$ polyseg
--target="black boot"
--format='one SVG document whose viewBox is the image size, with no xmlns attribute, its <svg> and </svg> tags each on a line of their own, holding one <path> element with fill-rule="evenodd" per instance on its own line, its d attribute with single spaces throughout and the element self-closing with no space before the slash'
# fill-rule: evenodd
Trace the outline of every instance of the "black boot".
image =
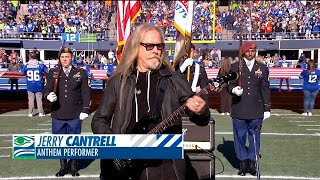
<svg viewBox="0 0 320 180">
<path fill-rule="evenodd" d="M 63 176 L 68 173 L 68 169 L 67 160 L 65 159 L 60 159 L 60 168 L 59 172 L 57 172 L 55 176 L 58 177 Z"/>
<path fill-rule="evenodd" d="M 248 165 L 248 161 L 246 160 L 242 161 L 241 161 L 239 170 L 238 175 L 243 176 L 245 176 L 247 171 Z"/>
<path fill-rule="evenodd" d="M 249 159 L 249 164 L 248 173 L 249 173 L 254 176 L 256 176 L 257 172 L 256 171 L 256 161 L 250 160 Z"/>
<path fill-rule="evenodd" d="M 69 165 L 69 173 L 73 176 L 80 176 L 79 172 L 78 174 L 77 164 L 76 160 L 74 160 L 70 159 L 68 163 Z"/>
</svg>

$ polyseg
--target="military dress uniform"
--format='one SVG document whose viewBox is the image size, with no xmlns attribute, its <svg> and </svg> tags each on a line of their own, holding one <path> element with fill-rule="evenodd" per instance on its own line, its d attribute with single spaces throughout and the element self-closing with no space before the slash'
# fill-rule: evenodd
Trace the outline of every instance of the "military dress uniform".
<svg viewBox="0 0 320 180">
<path fill-rule="evenodd" d="M 73 66 L 70 66 L 66 69 L 61 69 L 61 72 L 59 76 L 59 68 L 55 68 L 51 69 L 47 75 L 46 80 L 46 84 L 44 88 L 44 95 L 46 99 L 50 92 L 53 92 L 54 80 L 60 76 L 58 86 L 57 97 L 57 101 L 52 103 L 51 111 L 52 123 L 52 134 L 81 134 L 81 126 L 80 113 L 84 113 L 89 114 L 89 109 L 91 97 L 90 94 L 90 88 L 88 84 L 88 76 L 85 70 L 80 68 L 77 68 Z M 65 158 L 60 161 L 60 170 L 55 176 L 64 176 L 65 174 L 70 173 L 74 176 L 79 176 L 75 160 L 69 160 L 69 163 Z"/>
<path fill-rule="evenodd" d="M 197 93 L 198 89 L 198 88 L 202 89 L 208 85 L 208 77 L 204 67 L 202 63 L 194 62 L 193 65 L 190 66 L 190 72 L 189 83 L 191 87 L 193 92 Z M 177 73 L 184 77 L 182 78 L 188 79 L 188 71 L 187 69 L 183 72 L 180 71 L 182 70 L 177 70 L 176 73 Z M 201 96 L 208 104 L 208 97 L 206 94 L 202 94 Z M 199 72 L 196 72 L 196 65 L 200 66 L 199 67 Z M 194 79 L 197 77 L 198 77 L 198 79 Z"/>
<path fill-rule="evenodd" d="M 199 63 L 200 69 L 199 76 L 196 87 L 200 87 L 201 89 L 207 86 L 208 84 L 208 77 L 204 67 L 202 63 Z M 192 65 L 190 68 L 190 73 L 191 75 L 189 83 L 191 87 L 193 80 L 195 76 L 195 65 Z M 187 79 L 187 70 L 182 74 L 184 74 Z M 196 61 L 195 63 L 197 63 Z"/>
<path fill-rule="evenodd" d="M 249 169 L 251 169 L 250 174 L 255 175 L 255 164 L 256 158 L 254 150 L 254 143 L 253 134 L 255 134 L 256 140 L 256 144 L 257 154 L 259 153 L 260 145 L 260 132 L 264 116 L 264 112 L 269 111 L 271 107 L 270 104 L 269 73 L 268 69 L 265 65 L 254 60 L 251 61 L 246 64 L 246 58 L 242 61 L 243 63 L 242 74 L 242 84 L 243 92 L 241 96 L 233 96 L 232 103 L 231 112 L 231 116 L 233 120 L 233 126 L 234 142 L 236 154 L 237 158 L 242 162 L 248 163 L 244 166 L 253 166 Z M 233 80 L 227 87 L 229 93 L 232 94 L 232 89 L 238 86 L 237 80 Z M 231 72 L 238 72 L 239 63 L 234 63 L 231 67 Z M 246 148 L 246 142 L 247 136 L 248 134 L 249 148 Z M 249 65 L 249 63 L 253 63 Z M 240 168 L 241 170 L 241 163 Z"/>
<path fill-rule="evenodd" d="M 53 119 L 57 119 L 67 121 L 71 120 L 78 119 L 81 112 L 89 114 L 89 107 L 91 98 L 90 93 L 90 88 L 88 84 L 88 76 L 85 70 L 71 66 L 71 70 L 67 76 L 64 70 L 61 70 L 58 88 L 57 97 L 58 95 L 58 100 L 52 103 L 52 109 L 51 116 Z M 54 79 L 59 75 L 58 68 L 54 68 L 49 71 L 47 78 L 46 84 L 44 90 L 44 96 L 46 97 L 49 93 L 53 91 Z M 67 132 L 62 132 L 54 127 L 52 127 L 52 133 L 57 134 L 78 134 L 81 132 L 81 128 L 77 129 Z"/>
</svg>

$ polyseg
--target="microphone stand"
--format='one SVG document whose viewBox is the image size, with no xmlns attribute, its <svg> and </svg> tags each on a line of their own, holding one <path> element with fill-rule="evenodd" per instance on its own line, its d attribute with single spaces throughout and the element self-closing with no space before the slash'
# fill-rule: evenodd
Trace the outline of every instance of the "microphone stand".
<svg viewBox="0 0 320 180">
<path fill-rule="evenodd" d="M 256 133 L 258 132 L 259 128 L 255 128 L 254 131 L 253 135 L 254 147 L 255 156 L 256 162 L 256 166 L 257 180 L 260 180 L 260 164 L 259 162 L 260 156 L 257 152 L 256 139 Z"/>
</svg>

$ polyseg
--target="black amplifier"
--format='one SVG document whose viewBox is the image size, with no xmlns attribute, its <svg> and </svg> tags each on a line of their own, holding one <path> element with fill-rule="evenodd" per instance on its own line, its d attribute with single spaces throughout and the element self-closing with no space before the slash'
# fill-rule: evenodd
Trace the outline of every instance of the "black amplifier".
<svg viewBox="0 0 320 180">
<path fill-rule="evenodd" d="M 203 153 L 187 153 L 188 157 L 190 158 L 191 162 L 192 169 L 187 170 L 190 171 L 195 171 L 197 175 L 199 180 L 215 180 L 215 158 L 211 155 Z M 194 177 L 194 176 L 195 175 L 191 176 Z"/>
<path fill-rule="evenodd" d="M 184 135 L 184 143 L 183 147 L 186 152 L 192 152 L 196 151 L 197 152 L 201 152 L 204 150 L 208 151 L 213 152 L 215 148 L 215 123 L 213 119 L 209 122 L 209 125 L 205 126 L 199 126 L 189 121 L 188 117 L 183 117 L 182 120 L 182 131 Z"/>
</svg>

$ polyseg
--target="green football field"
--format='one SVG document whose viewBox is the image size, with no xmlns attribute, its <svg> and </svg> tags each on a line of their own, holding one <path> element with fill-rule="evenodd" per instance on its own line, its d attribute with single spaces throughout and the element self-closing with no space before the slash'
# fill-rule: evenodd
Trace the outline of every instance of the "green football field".
<svg viewBox="0 0 320 180">
<path fill-rule="evenodd" d="M 260 161 L 261 173 L 261 179 L 320 179 L 320 110 L 316 109 L 312 117 L 306 117 L 296 112 L 286 110 L 274 109 L 271 114 L 271 118 L 265 121 L 263 127 L 261 141 L 262 147 L 261 151 L 262 157 Z M 57 179 L 54 175 L 59 169 L 59 160 L 12 160 L 12 134 L 28 134 L 49 133 L 51 130 L 51 120 L 50 116 L 40 118 L 37 116 L 30 118 L 26 116 L 28 111 L 22 110 L 0 114 L 0 180 L 9 179 L 15 180 L 22 179 Z M 216 179 L 256 179 L 254 176 L 248 175 L 244 177 L 237 176 L 238 168 L 238 163 L 234 154 L 231 118 L 228 116 L 219 115 L 216 110 L 212 110 L 212 115 L 215 120 L 215 149 L 214 154 L 217 156 L 215 165 Z M 85 169 L 80 170 L 81 177 L 74 178 L 69 175 L 59 179 L 98 179 L 99 169 L 99 160 L 95 160 L 92 164 Z M 92 115 L 83 122 L 83 133 L 91 133 L 90 126 Z"/>
</svg>

